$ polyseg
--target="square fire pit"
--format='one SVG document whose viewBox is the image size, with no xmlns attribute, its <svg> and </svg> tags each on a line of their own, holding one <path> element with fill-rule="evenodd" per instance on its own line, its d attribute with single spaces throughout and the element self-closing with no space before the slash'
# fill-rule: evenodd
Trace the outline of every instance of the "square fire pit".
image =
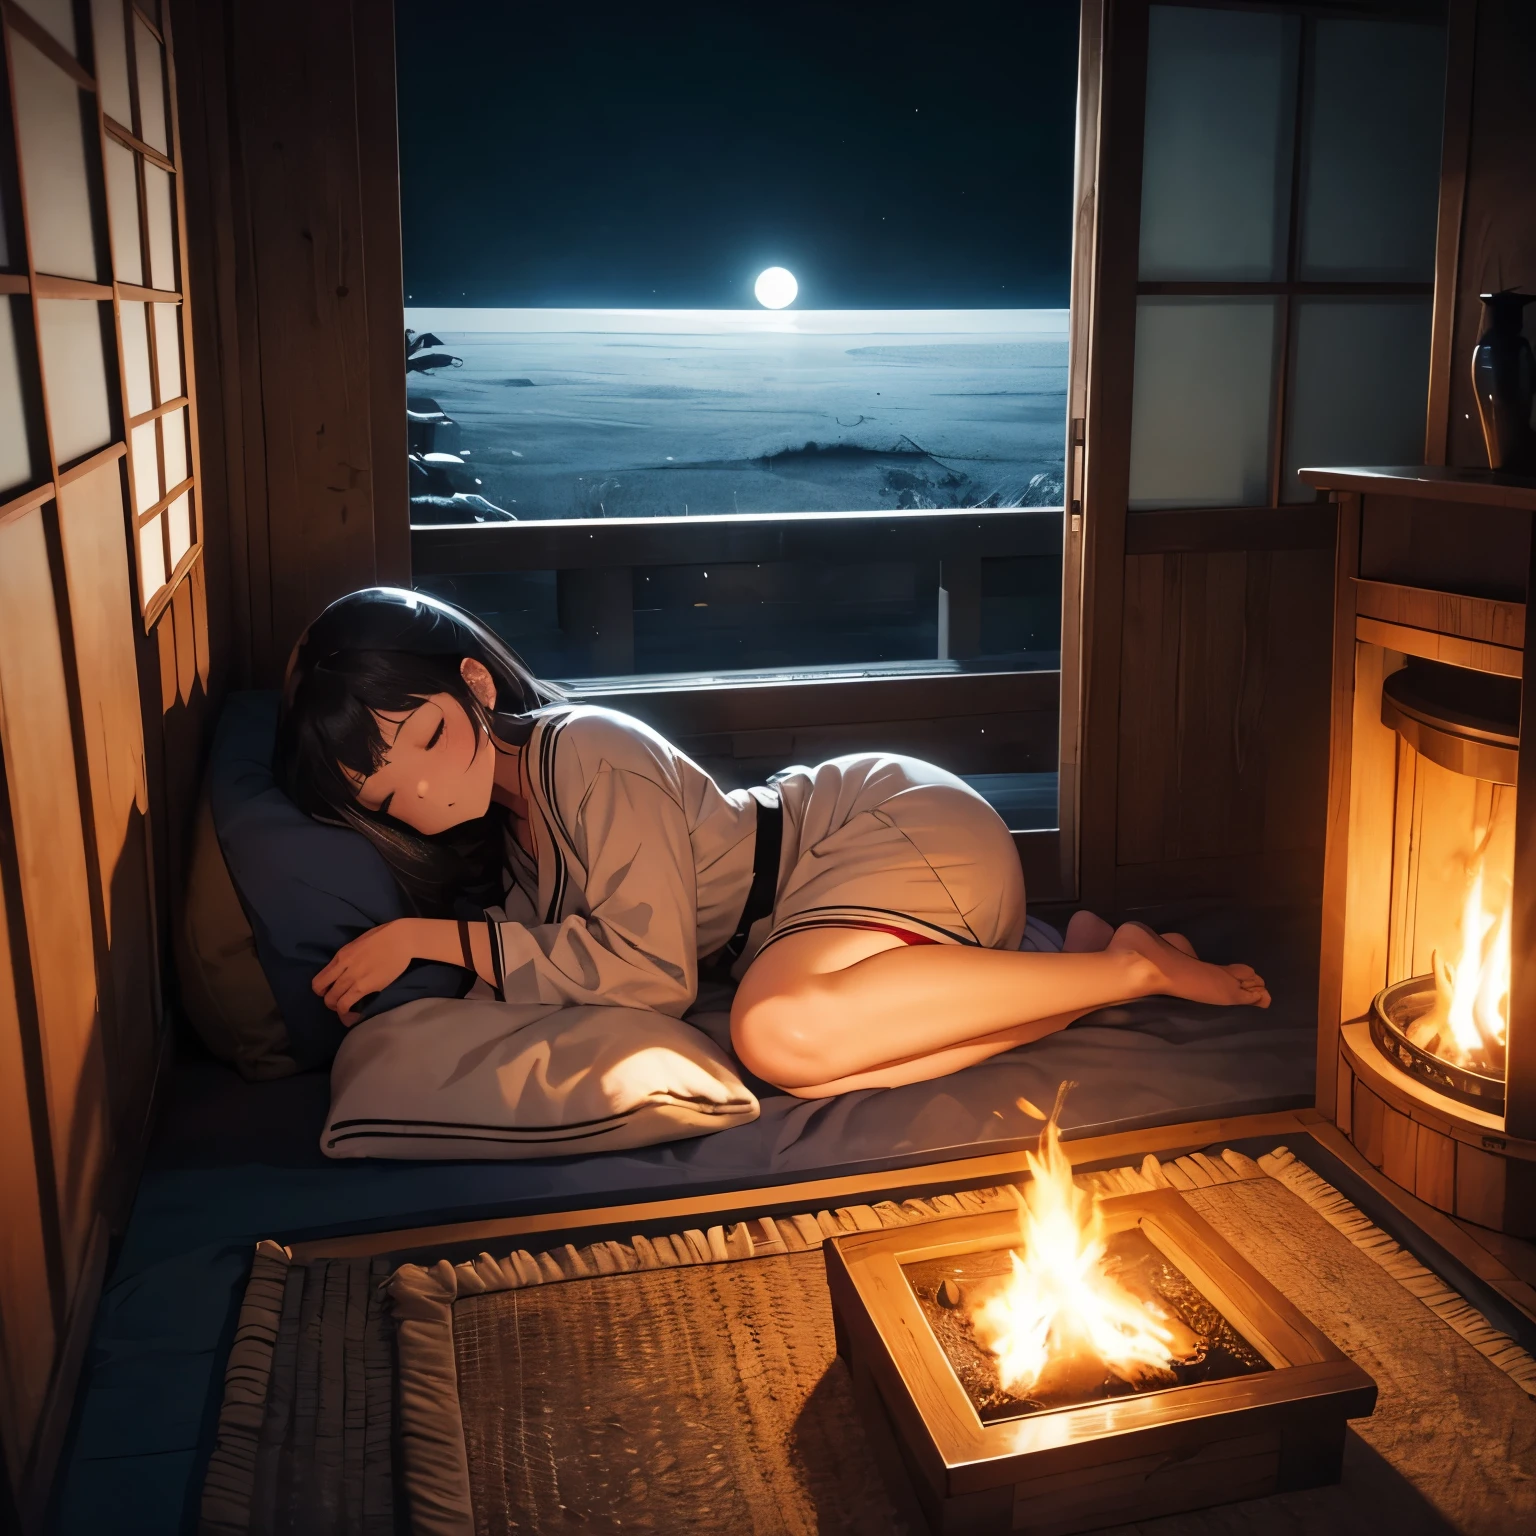
<svg viewBox="0 0 1536 1536">
<path fill-rule="evenodd" d="M 1376 1385 L 1170 1190 L 1103 1199 L 1108 1252 L 1116 1267 L 1200 1340 L 1199 1359 L 1178 1365 L 1139 1389 L 1094 1369 L 1057 1372 L 1029 1397 L 1004 1392 L 991 1359 L 970 1331 L 964 1297 L 997 1285 L 1019 1240 L 1019 1220 L 1006 1210 L 833 1239 L 824 1248 L 839 1351 L 850 1368 L 865 1425 L 893 1476 L 906 1483 L 934 1533 L 1024 1532 L 1052 1536 L 1338 1481 L 1346 1420 L 1373 1412 Z"/>
</svg>

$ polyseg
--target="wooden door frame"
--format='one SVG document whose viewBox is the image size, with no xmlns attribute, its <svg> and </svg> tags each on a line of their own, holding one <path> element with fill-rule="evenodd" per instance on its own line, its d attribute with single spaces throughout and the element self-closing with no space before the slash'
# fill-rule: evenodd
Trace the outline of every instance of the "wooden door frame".
<svg viewBox="0 0 1536 1536">
<path fill-rule="evenodd" d="M 1128 506 L 1131 416 L 1148 20 L 1146 0 L 1084 0 L 1084 33 L 1092 24 L 1098 65 L 1092 150 L 1084 144 L 1079 167 L 1093 166 L 1091 233 L 1081 224 L 1074 268 L 1073 437 L 1082 423 L 1081 474 L 1072 505 L 1081 504 L 1080 644 L 1076 647 L 1079 751 L 1076 798 L 1077 898 L 1092 908 L 1114 911 L 1118 785 L 1120 664 Z M 1066 644 L 1063 640 L 1063 742 L 1067 742 Z"/>
</svg>

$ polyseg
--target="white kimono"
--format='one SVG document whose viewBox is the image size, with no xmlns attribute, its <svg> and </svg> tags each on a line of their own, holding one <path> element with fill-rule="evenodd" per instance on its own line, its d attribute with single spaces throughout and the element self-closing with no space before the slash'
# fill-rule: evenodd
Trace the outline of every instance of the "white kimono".
<svg viewBox="0 0 1536 1536">
<path fill-rule="evenodd" d="M 698 766 L 645 724 L 598 707 L 558 705 L 540 711 L 526 747 L 537 866 L 509 841 L 510 878 L 503 905 L 487 911 L 499 994 L 506 1002 L 640 1007 L 680 1017 L 695 1000 L 700 962 L 722 948 L 740 923 L 753 875 L 758 803 L 749 790 L 724 791 Z M 783 809 L 783 833 L 773 911 L 754 924 L 732 973 L 738 977 L 764 945 L 808 927 L 850 926 L 891 932 L 907 942 L 1017 948 L 1025 925 L 1021 868 L 1007 827 L 984 800 L 955 776 L 925 763 L 887 754 L 859 754 L 774 776 Z"/>
</svg>

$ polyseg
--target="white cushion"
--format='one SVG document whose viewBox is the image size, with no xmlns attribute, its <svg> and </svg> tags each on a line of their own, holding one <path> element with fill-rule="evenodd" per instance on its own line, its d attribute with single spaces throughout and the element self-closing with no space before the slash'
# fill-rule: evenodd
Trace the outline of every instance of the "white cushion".
<svg viewBox="0 0 1536 1536">
<path fill-rule="evenodd" d="M 320 1148 L 333 1158 L 517 1159 L 632 1148 L 701 1135 L 757 1118 L 759 1106 L 722 1050 L 692 1025 L 648 1010 L 621 1007 L 516 1005 L 473 997 L 417 1000 L 358 1024 L 348 1034 L 333 1064 L 331 1107 Z"/>
</svg>

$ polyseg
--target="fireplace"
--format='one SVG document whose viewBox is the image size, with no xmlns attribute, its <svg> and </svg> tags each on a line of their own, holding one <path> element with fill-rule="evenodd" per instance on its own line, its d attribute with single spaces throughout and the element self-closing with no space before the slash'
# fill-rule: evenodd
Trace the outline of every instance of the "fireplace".
<svg viewBox="0 0 1536 1536">
<path fill-rule="evenodd" d="M 1521 729 L 1527 658 L 1526 599 L 1536 483 L 1487 472 L 1426 469 L 1304 470 L 1304 478 L 1332 493 L 1339 510 L 1332 732 L 1319 1029 L 1319 1104 L 1380 1172 L 1430 1205 L 1466 1220 L 1521 1236 L 1536 1236 L 1536 746 Z"/>
<path fill-rule="evenodd" d="M 1504 1114 L 1511 948 L 1515 803 L 1520 711 L 1520 680 L 1412 656 L 1403 658 L 1382 680 L 1381 719 L 1399 737 L 1393 810 L 1392 875 L 1387 953 L 1388 984 L 1373 998 L 1369 1016 L 1372 1042 L 1391 1062 L 1439 1093 L 1499 1116 Z"/>
<path fill-rule="evenodd" d="M 1168 1322 L 1183 1322 L 1179 1363 L 1131 1381 L 1093 1369 L 1058 1369 L 1020 1393 L 1000 1388 L 996 1358 L 978 1350 L 962 1324 L 970 1291 L 994 1287 L 1019 1241 L 1018 1220 L 1006 1210 L 833 1239 L 824 1248 L 840 1353 L 851 1370 L 862 1419 L 893 1480 L 910 1492 L 930 1530 L 1056 1536 L 1339 1480 L 1346 1420 L 1372 1412 L 1376 1386 L 1208 1226 L 1173 1190 L 1106 1198 L 1100 1205 L 1110 1261 L 1135 1290 L 1138 1269 Z"/>
</svg>

